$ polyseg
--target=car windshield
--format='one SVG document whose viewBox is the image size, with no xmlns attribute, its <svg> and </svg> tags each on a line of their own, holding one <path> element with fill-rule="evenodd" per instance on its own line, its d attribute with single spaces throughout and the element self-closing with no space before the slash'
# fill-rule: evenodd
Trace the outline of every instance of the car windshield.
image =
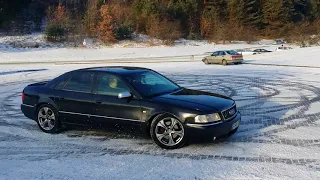
<svg viewBox="0 0 320 180">
<path fill-rule="evenodd" d="M 166 78 L 157 73 L 150 71 L 143 71 L 145 72 L 140 72 L 132 74 L 124 78 L 143 96 L 146 97 L 152 97 L 176 91 L 180 89 L 180 87 L 172 82 Z"/>
<path fill-rule="evenodd" d="M 228 54 L 233 55 L 239 55 L 239 53 L 233 50 L 229 50 L 231 51 L 226 51 Z"/>
</svg>

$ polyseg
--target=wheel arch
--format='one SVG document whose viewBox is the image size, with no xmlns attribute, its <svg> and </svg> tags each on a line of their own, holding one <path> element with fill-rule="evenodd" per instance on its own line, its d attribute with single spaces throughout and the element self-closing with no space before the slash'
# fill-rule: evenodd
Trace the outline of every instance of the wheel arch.
<svg viewBox="0 0 320 180">
<path fill-rule="evenodd" d="M 41 98 L 35 107 L 35 115 L 37 115 L 37 112 L 40 106 L 47 105 L 49 105 L 55 108 L 57 115 L 59 115 L 58 110 L 59 110 L 57 105 L 51 100 L 41 100 Z"/>
<path fill-rule="evenodd" d="M 144 130 L 149 137 L 150 135 L 150 130 L 152 121 L 154 120 L 159 116 L 171 116 L 179 120 L 183 123 L 183 121 L 181 120 L 182 119 L 172 113 L 168 112 L 158 112 L 154 114 L 150 116 L 150 117 L 147 121 L 146 123 L 145 130 Z"/>
</svg>

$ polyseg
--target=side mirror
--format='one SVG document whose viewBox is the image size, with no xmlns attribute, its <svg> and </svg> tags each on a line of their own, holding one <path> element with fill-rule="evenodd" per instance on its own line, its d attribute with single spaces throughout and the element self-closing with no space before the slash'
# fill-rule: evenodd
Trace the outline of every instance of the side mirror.
<svg viewBox="0 0 320 180">
<path fill-rule="evenodd" d="M 124 92 L 122 92 L 118 94 L 118 97 L 119 99 L 128 98 L 132 96 L 130 92 L 126 91 Z"/>
</svg>

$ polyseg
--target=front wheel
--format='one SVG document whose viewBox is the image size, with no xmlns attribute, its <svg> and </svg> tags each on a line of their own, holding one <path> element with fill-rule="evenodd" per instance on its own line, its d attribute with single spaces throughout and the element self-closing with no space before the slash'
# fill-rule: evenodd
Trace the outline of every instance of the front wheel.
<svg viewBox="0 0 320 180">
<path fill-rule="evenodd" d="M 208 59 L 203 59 L 203 61 L 207 66 L 209 63 Z"/>
<path fill-rule="evenodd" d="M 153 120 L 151 124 L 150 134 L 155 143 L 159 146 L 166 149 L 174 149 L 182 147 L 186 142 L 187 137 L 186 136 L 186 132 L 184 127 L 182 123 L 177 119 L 171 116 L 161 115 L 160 115 Z"/>
<path fill-rule="evenodd" d="M 45 132 L 48 133 L 57 133 L 60 129 L 60 122 L 58 118 L 57 112 L 56 112 L 55 108 L 50 105 L 43 105 L 39 107 L 37 113 L 37 123 L 40 129 Z"/>
</svg>

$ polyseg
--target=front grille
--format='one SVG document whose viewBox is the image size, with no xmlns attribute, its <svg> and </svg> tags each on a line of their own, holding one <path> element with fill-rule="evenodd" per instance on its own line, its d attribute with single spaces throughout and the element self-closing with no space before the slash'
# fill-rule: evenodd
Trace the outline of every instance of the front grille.
<svg viewBox="0 0 320 180">
<path fill-rule="evenodd" d="M 224 118 L 225 121 L 227 121 L 233 118 L 237 113 L 236 105 L 233 105 L 233 106 L 226 110 L 222 112 L 222 114 Z"/>
</svg>

